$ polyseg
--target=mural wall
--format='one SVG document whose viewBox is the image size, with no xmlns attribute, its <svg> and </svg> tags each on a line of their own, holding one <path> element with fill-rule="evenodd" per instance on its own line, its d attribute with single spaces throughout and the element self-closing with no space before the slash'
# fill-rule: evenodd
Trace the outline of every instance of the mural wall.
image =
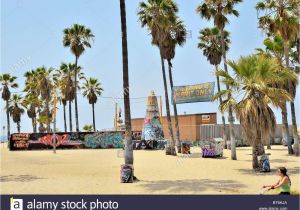
<svg viewBox="0 0 300 210">
<path fill-rule="evenodd" d="M 49 149 L 53 148 L 54 141 L 57 148 L 94 148 L 123 148 L 123 141 L 125 133 L 124 131 L 104 131 L 102 132 L 59 132 L 54 135 L 49 133 L 16 133 L 11 135 L 10 140 L 10 150 L 21 150 L 44 149 Z M 141 140 L 141 131 L 132 131 L 132 140 Z"/>
</svg>

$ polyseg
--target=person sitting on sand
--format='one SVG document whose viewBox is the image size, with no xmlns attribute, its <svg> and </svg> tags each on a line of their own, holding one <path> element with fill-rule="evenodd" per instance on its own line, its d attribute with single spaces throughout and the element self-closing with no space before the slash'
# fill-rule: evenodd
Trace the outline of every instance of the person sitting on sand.
<svg viewBox="0 0 300 210">
<path fill-rule="evenodd" d="M 287 169 L 284 167 L 279 167 L 277 173 L 280 177 L 279 181 L 276 184 L 272 185 L 266 185 L 262 187 L 264 188 L 268 188 L 268 190 L 272 190 L 278 188 L 280 188 L 280 192 L 279 194 L 289 195 L 290 194 L 291 186 L 291 181 L 288 175 L 287 174 Z"/>
</svg>

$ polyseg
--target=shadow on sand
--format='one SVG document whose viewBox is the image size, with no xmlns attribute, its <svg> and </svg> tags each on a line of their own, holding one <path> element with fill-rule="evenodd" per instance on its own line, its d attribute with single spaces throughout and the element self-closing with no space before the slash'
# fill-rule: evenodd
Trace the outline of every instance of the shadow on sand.
<svg viewBox="0 0 300 210">
<path fill-rule="evenodd" d="M 252 175 L 250 174 L 257 176 L 263 176 L 276 175 L 277 173 L 277 168 L 273 168 L 272 170 L 271 168 L 271 172 L 261 172 L 255 171 L 251 169 L 237 169 L 237 171 L 243 174 Z M 288 172 L 288 175 L 295 175 L 300 174 L 300 167 L 296 167 L 294 168 L 287 168 Z M 272 161 L 271 162 L 272 164 Z"/>
<path fill-rule="evenodd" d="M 194 152 L 196 153 L 186 154 L 178 154 L 178 157 L 181 158 L 203 158 L 202 155 L 202 153 L 198 152 Z M 210 159 L 227 159 L 227 157 L 223 157 L 225 156 L 221 157 L 215 157 Z"/>
<path fill-rule="evenodd" d="M 19 176 L 11 175 L 7 175 L 5 176 L 0 176 L 0 182 L 28 182 L 40 179 L 44 179 L 43 178 L 37 177 L 38 176 L 26 175 L 17 175 Z"/>
<path fill-rule="evenodd" d="M 216 190 L 220 192 L 238 193 L 239 192 L 239 188 L 243 188 L 246 187 L 245 185 L 235 181 L 231 180 L 217 180 L 203 179 L 201 180 L 192 179 L 188 180 L 181 180 L 171 181 L 167 180 L 155 181 L 141 181 L 141 187 L 145 188 L 145 190 L 153 192 L 157 191 L 161 191 L 163 190 L 168 192 L 169 193 L 187 192 L 194 193 L 200 193 L 207 190 Z"/>
<path fill-rule="evenodd" d="M 272 164 L 273 163 L 282 163 L 283 164 L 293 162 L 297 162 L 292 160 L 278 159 L 270 159 L 271 166 Z M 244 160 L 242 161 L 248 162 L 252 162 L 252 160 Z"/>
</svg>

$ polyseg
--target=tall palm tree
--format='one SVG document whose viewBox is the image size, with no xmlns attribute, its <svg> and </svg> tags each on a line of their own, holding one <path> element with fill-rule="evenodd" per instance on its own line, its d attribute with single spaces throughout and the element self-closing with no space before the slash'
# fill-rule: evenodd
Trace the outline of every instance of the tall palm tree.
<svg viewBox="0 0 300 210">
<path fill-rule="evenodd" d="M 9 108 L 9 102 L 11 94 L 10 89 L 11 88 L 16 89 L 14 88 L 18 88 L 18 84 L 16 82 L 17 77 L 11 75 L 6 73 L 0 75 L 0 79 L 2 95 L 2 99 L 6 102 L 6 107 L 7 125 L 7 138 L 10 138 L 10 120 L 8 108 Z M 10 148 L 9 141 L 8 142 L 8 148 Z"/>
<path fill-rule="evenodd" d="M 218 67 L 221 62 L 222 58 L 222 44 L 220 31 L 215 27 L 211 28 L 205 28 L 200 31 L 199 41 L 198 48 L 199 48 L 203 50 L 203 55 L 207 57 L 207 59 L 210 63 L 210 64 L 215 66 L 215 73 L 219 72 L 218 71 Z M 223 127 L 222 125 L 223 133 L 223 138 L 225 142 L 225 148 L 227 148 L 227 144 L 226 143 L 227 139 L 225 126 L 226 126 L 225 120 L 224 113 L 222 113 L 222 121 Z M 229 32 L 225 31 L 224 32 L 225 51 L 228 51 L 230 42 L 229 37 Z M 221 90 L 221 89 L 219 77 L 216 73 L 216 75 L 218 92 L 222 91 Z M 219 97 L 219 103 L 222 104 L 223 100 L 222 101 L 222 97 Z"/>
<path fill-rule="evenodd" d="M 63 106 L 63 110 L 64 124 L 64 131 L 67 132 L 67 124 L 66 113 L 66 109 L 67 101 L 65 97 L 66 96 L 60 96 L 58 99 Z"/>
<path fill-rule="evenodd" d="M 100 97 L 101 95 L 103 90 L 101 86 L 101 83 L 96 79 L 91 77 L 88 79 L 86 79 L 85 83 L 84 83 L 82 88 L 83 94 L 83 96 L 87 97 L 89 101 L 89 105 L 90 103 L 92 105 L 93 123 L 93 130 L 96 131 L 95 118 L 94 106 L 97 101 L 99 95 Z"/>
<path fill-rule="evenodd" d="M 49 134 L 50 130 L 51 117 L 50 108 L 51 104 L 50 103 L 52 98 L 53 86 L 53 73 L 52 75 L 53 70 L 52 68 L 40 67 L 36 69 L 37 79 L 37 88 L 41 97 L 41 98 L 45 103 L 45 109 L 43 112 L 44 116 L 45 114 L 46 120 L 47 131 Z"/>
<path fill-rule="evenodd" d="M 270 105 L 277 107 L 279 106 L 281 98 L 285 98 L 287 100 L 292 100 L 292 98 L 286 90 L 279 87 L 274 87 L 273 83 L 283 84 L 288 80 L 296 80 L 296 75 L 291 70 L 279 70 L 278 62 L 274 59 L 267 59 L 263 56 L 254 55 L 246 57 L 241 57 L 237 62 L 229 61 L 228 63 L 233 70 L 233 77 L 227 71 L 219 71 L 217 74 L 221 77 L 223 83 L 229 86 L 229 90 L 224 90 L 216 94 L 215 100 L 221 96 L 231 96 L 220 105 L 221 112 L 226 111 L 231 106 L 242 126 L 244 132 L 248 140 L 252 146 L 252 165 L 253 169 L 259 168 L 257 156 L 265 154 L 264 147 L 265 142 L 270 138 L 270 133 L 274 133 L 276 124 L 276 119 Z"/>
<path fill-rule="evenodd" d="M 166 154 L 176 155 L 175 144 L 172 127 L 171 120 L 170 112 L 169 99 L 167 85 L 165 68 L 163 54 L 163 43 L 168 36 L 171 27 L 175 22 L 177 18 L 176 14 L 178 10 L 176 3 L 172 0 L 149 0 L 146 2 L 140 2 L 139 7 L 138 14 L 142 27 L 147 27 L 151 33 L 152 37 L 152 44 L 158 46 L 160 52 L 162 71 L 163 81 L 164 87 L 166 108 L 168 127 L 169 135 L 172 143 L 168 146 Z"/>
<path fill-rule="evenodd" d="M 41 103 L 39 99 L 35 95 L 31 94 L 27 94 L 23 100 L 22 105 L 27 109 L 27 113 L 28 117 L 32 120 L 33 133 L 37 133 L 37 119 L 36 121 L 37 115 L 37 107 L 38 109 L 41 105 Z"/>
<path fill-rule="evenodd" d="M 64 33 L 63 42 L 64 47 L 69 47 L 72 53 L 74 54 L 75 58 L 75 67 L 77 67 L 73 70 L 75 71 L 74 78 L 75 84 L 77 84 L 77 69 L 78 61 L 79 57 L 83 54 L 86 48 L 91 48 L 91 44 L 90 42 L 94 37 L 94 36 L 89 28 L 88 28 L 83 25 L 75 24 L 69 28 L 64 29 Z M 76 128 L 77 133 L 79 130 L 78 108 L 77 101 L 77 88 L 75 85 L 75 108 Z"/>
<path fill-rule="evenodd" d="M 205 0 L 196 10 L 200 15 L 203 18 L 209 20 L 213 19 L 214 23 L 214 24 L 219 30 L 221 34 L 221 38 L 222 54 L 224 66 L 225 71 L 228 72 L 227 65 L 226 51 L 224 35 L 224 29 L 227 23 L 229 22 L 227 16 L 229 15 L 233 15 L 237 17 L 239 16 L 239 12 L 238 11 L 234 9 L 234 6 L 239 3 L 243 1 L 241 0 Z M 231 157 L 232 161 L 237 159 L 236 154 L 236 144 L 235 140 L 233 124 L 234 124 L 234 119 L 231 106 L 228 110 L 229 120 L 229 127 L 231 144 Z M 227 90 L 230 87 L 226 86 Z"/>
<path fill-rule="evenodd" d="M 124 153 L 125 164 L 133 166 L 134 159 L 133 154 L 133 150 L 131 121 L 130 100 L 129 78 L 128 61 L 128 56 L 127 35 L 126 13 L 126 7 L 125 0 L 120 0 L 120 14 L 121 22 L 122 44 L 122 50 L 123 72 L 123 94 L 124 98 L 125 128 L 125 155 Z"/>
<path fill-rule="evenodd" d="M 21 128 L 20 124 L 21 120 L 21 115 L 24 114 L 24 109 L 22 107 L 22 97 L 20 95 L 14 94 L 13 94 L 11 99 L 9 101 L 10 106 L 9 104 L 8 110 L 10 114 L 11 115 L 13 120 L 17 125 L 18 134 L 19 132 L 20 134 L 20 128 Z"/>
<path fill-rule="evenodd" d="M 299 18 L 298 9 L 300 5 L 299 0 L 282 0 L 278 1 L 264 0 L 257 3 L 256 8 L 258 12 L 264 12 L 259 18 L 259 27 L 265 31 L 266 31 L 268 36 L 271 36 L 277 33 L 280 34 L 284 41 L 284 50 L 285 64 L 287 68 L 290 68 L 290 57 L 289 55 L 291 43 L 292 41 L 296 40 L 299 28 L 299 24 L 298 20 Z M 287 117 L 286 105 L 285 103 L 282 110 L 283 118 L 284 137 L 288 143 L 288 154 L 293 154 L 294 153 L 289 136 Z M 290 101 L 292 119 L 293 131 L 293 136 L 297 143 L 299 138 L 297 132 L 297 128 L 295 108 L 294 101 Z M 296 90 L 292 83 L 288 81 L 289 92 L 295 92 Z M 299 155 L 299 144 L 297 144 L 297 152 Z"/>
<path fill-rule="evenodd" d="M 183 22 L 178 18 L 174 24 L 170 27 L 168 36 L 166 38 L 163 44 L 163 58 L 167 60 L 168 62 L 169 76 L 170 86 L 172 91 L 173 89 L 173 78 L 172 69 L 173 65 L 172 64 L 172 60 L 175 56 L 176 46 L 183 46 L 186 41 L 186 36 L 187 34 L 185 26 Z M 173 102 L 174 116 L 175 120 L 176 138 L 176 144 L 178 153 L 181 153 L 180 132 L 179 128 L 179 124 L 177 112 L 177 106 L 175 102 L 173 96 L 172 98 Z"/>
<path fill-rule="evenodd" d="M 75 64 L 68 63 L 62 63 L 59 69 L 55 75 L 55 78 L 58 78 L 59 84 L 58 86 L 60 91 L 60 95 L 63 97 L 63 101 L 61 102 L 65 102 L 65 105 L 68 101 L 69 115 L 69 127 L 71 133 L 73 131 L 72 116 L 72 102 L 75 98 L 75 83 L 73 79 L 75 73 L 74 69 L 78 69 L 77 70 L 78 73 L 80 71 L 80 67 L 76 67 Z M 65 112 L 64 115 L 65 117 Z"/>
</svg>

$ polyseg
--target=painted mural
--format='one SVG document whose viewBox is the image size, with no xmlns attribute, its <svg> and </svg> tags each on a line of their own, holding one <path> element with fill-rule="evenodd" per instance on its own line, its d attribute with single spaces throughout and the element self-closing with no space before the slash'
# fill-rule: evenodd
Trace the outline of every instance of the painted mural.
<svg viewBox="0 0 300 210">
<path fill-rule="evenodd" d="M 223 156 L 224 140 L 220 139 L 212 139 L 208 140 L 201 140 L 199 143 L 200 146 L 202 150 L 202 157 L 221 157 Z"/>
<path fill-rule="evenodd" d="M 151 91 L 150 95 L 147 100 L 146 115 L 144 121 L 144 123 L 142 135 L 142 140 L 151 141 L 155 141 L 164 139 L 164 135 L 161 123 L 158 105 L 157 101 L 157 97 L 155 95 L 154 91 Z"/>
<path fill-rule="evenodd" d="M 67 133 L 59 132 L 54 135 L 49 133 L 16 133 L 11 135 L 10 142 L 10 150 L 24 150 L 45 149 L 49 149 L 53 148 L 54 141 L 57 148 L 94 148 L 123 148 L 123 142 L 125 131 L 103 131 L 101 132 L 71 132 Z M 132 140 L 141 140 L 141 131 L 132 131 Z"/>
</svg>

